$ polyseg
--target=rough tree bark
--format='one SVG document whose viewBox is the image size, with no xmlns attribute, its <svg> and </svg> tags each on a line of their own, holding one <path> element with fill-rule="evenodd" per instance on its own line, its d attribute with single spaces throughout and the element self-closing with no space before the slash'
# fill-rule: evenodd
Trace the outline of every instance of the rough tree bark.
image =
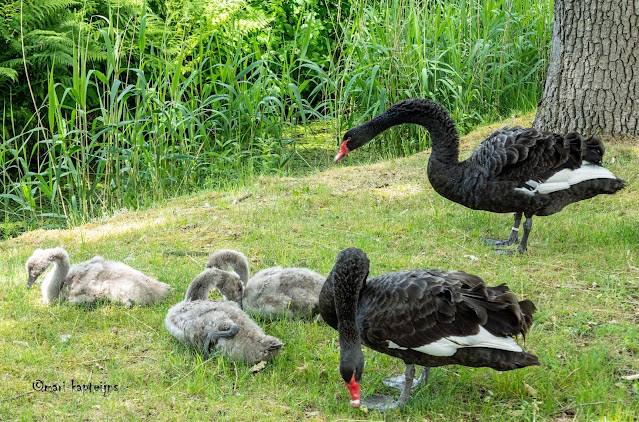
<svg viewBox="0 0 639 422">
<path fill-rule="evenodd" d="M 586 134 L 602 134 L 616 136 L 639 136 L 639 0 L 555 0 L 553 33 L 547 78 L 533 126 L 540 129 L 563 133 L 574 130 Z"/>
</svg>

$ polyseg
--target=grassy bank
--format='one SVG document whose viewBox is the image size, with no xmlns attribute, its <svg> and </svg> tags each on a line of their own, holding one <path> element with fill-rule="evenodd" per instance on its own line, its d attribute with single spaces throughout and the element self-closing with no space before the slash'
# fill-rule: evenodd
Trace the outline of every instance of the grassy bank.
<svg viewBox="0 0 639 422">
<path fill-rule="evenodd" d="M 536 219 L 526 256 L 495 256 L 479 239 L 485 236 L 507 236 L 512 216 L 468 210 L 435 194 L 424 175 L 428 152 L 368 165 L 341 164 L 316 174 L 297 178 L 260 177 L 229 190 L 211 190 L 177 199 L 141 212 L 127 212 L 68 230 L 36 230 L 0 244 L 0 374 L 0 414 L 4 420 L 124 419 L 183 420 L 194 418 L 221 420 L 289 421 L 366 420 L 632 421 L 639 417 L 639 382 L 621 378 L 639 372 L 639 298 L 639 212 L 637 208 L 639 144 L 607 144 L 607 167 L 630 184 L 615 196 L 603 196 L 572 205 L 557 215 Z M 320 322 L 278 321 L 260 325 L 287 344 L 278 357 L 255 374 L 248 365 L 234 364 L 214 354 L 208 361 L 177 343 L 164 329 L 163 320 L 168 308 L 182 297 L 190 280 L 203 268 L 207 253 L 221 248 L 236 248 L 248 255 L 253 272 L 272 265 L 305 266 L 327 275 L 339 250 L 352 246 L 361 247 L 371 258 L 371 275 L 400 269 L 421 268 L 457 269 L 477 274 L 491 284 L 506 282 L 519 297 L 532 299 L 539 309 L 524 348 L 538 355 L 543 366 L 504 373 L 452 366 L 433 370 L 427 386 L 415 392 L 406 410 L 383 413 L 350 408 L 346 389 L 338 373 L 339 351 L 336 332 Z M 34 248 L 65 245 L 74 263 L 98 254 L 110 259 L 122 260 L 176 287 L 176 294 L 163 304 L 145 308 L 102 305 L 92 308 L 64 305 L 44 306 L 39 289 L 27 291 L 24 263 Z M 402 362 L 365 349 L 367 364 L 362 383 L 364 394 L 389 393 L 380 378 L 403 371 Z M 118 392 L 84 394 L 71 390 L 71 383 L 119 386 Z M 33 391 L 35 381 L 66 383 L 66 390 L 57 393 Z M 467 155 L 489 129 L 483 128 L 464 138 L 462 154 Z"/>
</svg>

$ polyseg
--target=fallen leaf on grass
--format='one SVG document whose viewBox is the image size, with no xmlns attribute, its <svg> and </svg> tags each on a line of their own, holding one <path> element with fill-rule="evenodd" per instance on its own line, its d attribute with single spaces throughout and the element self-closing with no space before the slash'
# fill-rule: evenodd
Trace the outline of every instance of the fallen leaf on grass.
<svg viewBox="0 0 639 422">
<path fill-rule="evenodd" d="M 531 396 L 536 397 L 537 393 L 538 394 L 537 390 L 528 384 L 524 382 L 524 384 L 523 382 L 525 388 Z"/>
<path fill-rule="evenodd" d="M 252 367 L 250 368 L 251 372 L 255 373 L 261 371 L 265 366 L 267 362 L 265 361 L 260 361 L 260 362 L 256 364 Z"/>
<path fill-rule="evenodd" d="M 236 204 L 241 202 L 251 197 L 253 194 L 252 192 L 248 192 L 243 195 L 237 198 L 232 201 L 232 204 Z"/>
</svg>

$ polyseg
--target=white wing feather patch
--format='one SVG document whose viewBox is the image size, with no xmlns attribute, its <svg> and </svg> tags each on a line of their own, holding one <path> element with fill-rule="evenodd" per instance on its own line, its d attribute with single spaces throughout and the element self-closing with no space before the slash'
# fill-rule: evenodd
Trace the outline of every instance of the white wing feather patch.
<svg viewBox="0 0 639 422">
<path fill-rule="evenodd" d="M 522 352 L 521 348 L 512 337 L 500 337 L 492 334 L 481 326 L 479 334 L 468 336 L 452 336 L 440 339 L 432 343 L 412 349 L 432 356 L 452 356 L 459 348 L 474 347 L 481 347 L 497 349 L 515 352 Z M 408 348 L 400 346 L 389 340 L 388 347 L 403 350 Z"/>
<path fill-rule="evenodd" d="M 581 167 L 574 170 L 564 169 L 556 173 L 545 182 L 543 184 L 533 180 L 526 181 L 527 187 L 516 188 L 515 190 L 521 191 L 529 195 L 542 194 L 546 194 L 567 189 L 571 186 L 587 180 L 600 179 L 616 179 L 616 176 L 606 168 L 592 164 L 588 162 L 584 161 Z"/>
</svg>

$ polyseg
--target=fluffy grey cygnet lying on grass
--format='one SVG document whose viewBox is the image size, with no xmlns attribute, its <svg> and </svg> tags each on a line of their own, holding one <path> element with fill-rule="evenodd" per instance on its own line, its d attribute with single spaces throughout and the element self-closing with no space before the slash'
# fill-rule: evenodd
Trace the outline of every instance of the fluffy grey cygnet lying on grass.
<svg viewBox="0 0 639 422">
<path fill-rule="evenodd" d="M 89 260 L 71 266 L 67 252 L 61 247 L 47 249 L 36 249 L 26 263 L 28 278 L 27 288 L 31 288 L 40 275 L 44 272 L 53 264 L 55 268 L 43 279 L 41 288 L 43 295 L 43 299 L 48 305 L 56 301 L 67 301 L 71 303 L 91 303 L 102 299 L 122 303 L 129 307 L 135 304 L 148 305 L 164 300 L 174 289 L 167 284 L 160 282 L 125 264 L 114 261 L 107 261 L 100 256 L 96 256 Z"/>
<path fill-rule="evenodd" d="M 169 333 L 182 343 L 201 351 L 206 359 L 212 350 L 216 350 L 234 361 L 243 361 L 250 364 L 272 359 L 283 345 L 279 339 L 265 334 L 261 328 L 244 312 L 236 302 L 230 301 L 214 301 L 208 300 L 208 292 L 211 287 L 229 284 L 235 282 L 240 283 L 237 275 L 231 272 L 207 268 L 192 281 L 187 291 L 185 300 L 170 308 L 165 319 L 165 326 Z"/>
<path fill-rule="evenodd" d="M 291 318 L 311 318 L 319 313 L 318 308 L 318 299 L 326 277 L 306 268 L 291 268 L 274 267 L 261 270 L 249 279 L 249 269 L 248 262 L 244 254 L 238 251 L 228 249 L 224 249 L 211 254 L 206 267 L 226 270 L 230 267 L 237 273 L 243 283 L 236 286 L 239 292 L 219 289 L 226 299 L 238 301 L 244 310 L 268 319 L 284 316 Z M 242 298 L 237 300 L 228 296 Z"/>
</svg>

